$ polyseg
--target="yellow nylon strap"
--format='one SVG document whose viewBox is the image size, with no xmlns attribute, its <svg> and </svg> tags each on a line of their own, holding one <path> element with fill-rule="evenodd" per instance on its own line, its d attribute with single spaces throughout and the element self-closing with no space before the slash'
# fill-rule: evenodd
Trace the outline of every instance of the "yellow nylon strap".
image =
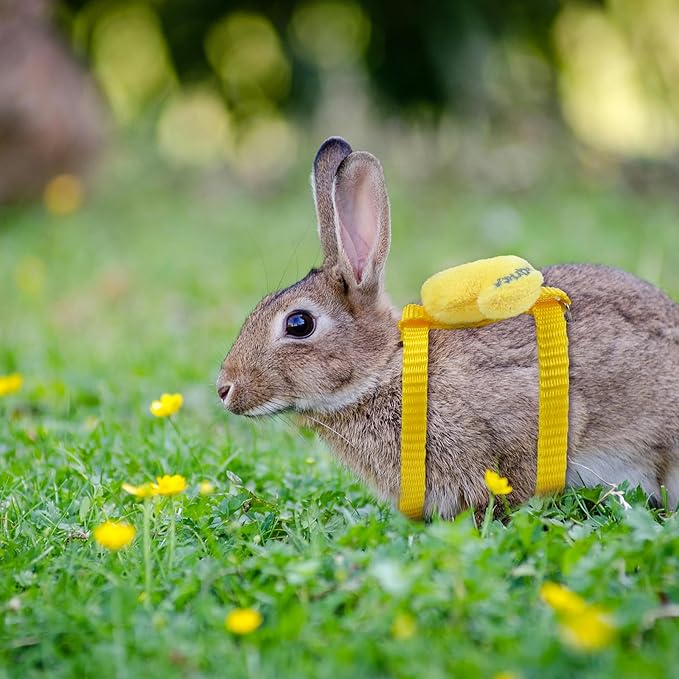
<svg viewBox="0 0 679 679">
<path fill-rule="evenodd" d="M 568 419 L 569 405 L 569 368 L 568 345 L 564 307 L 570 304 L 570 299 L 561 291 L 557 289 L 543 288 L 541 296 L 529 312 L 533 315 L 535 321 L 539 371 L 539 398 L 536 494 L 545 494 L 561 490 L 565 487 L 567 459 Z"/>
<path fill-rule="evenodd" d="M 561 490 L 565 485 L 567 455 L 569 371 L 568 344 L 564 311 L 570 304 L 568 296 L 557 288 L 543 287 L 536 303 L 526 313 L 534 316 L 538 350 L 539 396 L 536 495 Z M 410 519 L 417 520 L 423 518 L 426 478 L 427 396 L 428 372 L 428 334 L 430 329 L 453 329 L 431 319 L 421 305 L 410 304 L 404 307 L 399 327 L 403 346 L 401 445 L 401 468 L 399 510 Z"/>
<path fill-rule="evenodd" d="M 399 509 L 404 515 L 413 520 L 422 519 L 425 494 L 425 469 L 427 422 L 428 338 L 431 321 L 422 307 L 412 304 L 405 307 L 399 325 L 403 347 L 401 435 L 401 479 L 399 503 Z"/>
</svg>

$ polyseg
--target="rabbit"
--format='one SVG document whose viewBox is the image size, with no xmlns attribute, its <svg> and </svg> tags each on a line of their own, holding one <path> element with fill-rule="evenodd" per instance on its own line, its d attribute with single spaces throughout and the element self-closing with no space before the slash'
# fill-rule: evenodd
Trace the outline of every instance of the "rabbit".
<svg viewBox="0 0 679 679">
<path fill-rule="evenodd" d="M 226 410 L 245 417 L 294 412 L 302 425 L 315 429 L 341 461 L 382 498 L 397 501 L 400 487 L 401 343 L 397 325 L 400 315 L 384 291 L 384 270 L 390 246 L 390 209 L 381 163 L 370 153 L 352 150 L 346 141 L 336 136 L 323 142 L 313 164 L 312 185 L 324 262 L 292 286 L 265 296 L 245 321 L 218 374 L 217 392 Z M 663 484 L 673 505 L 679 502 L 679 306 L 652 285 L 620 270 L 596 265 L 556 265 L 542 269 L 546 285 L 562 288 L 572 299 L 569 324 L 570 390 L 567 485 L 575 487 L 628 482 L 659 500 Z M 464 510 L 482 511 L 489 499 L 483 473 L 490 468 L 507 477 L 513 488 L 509 502 L 521 503 L 535 494 L 538 409 L 538 372 L 534 320 L 526 315 L 476 329 L 430 331 L 425 515 L 451 519 Z"/>
</svg>

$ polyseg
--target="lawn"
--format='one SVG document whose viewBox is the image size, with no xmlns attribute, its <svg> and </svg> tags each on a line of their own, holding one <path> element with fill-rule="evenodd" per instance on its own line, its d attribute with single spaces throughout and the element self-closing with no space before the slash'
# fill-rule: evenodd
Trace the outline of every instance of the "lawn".
<svg viewBox="0 0 679 679">
<path fill-rule="evenodd" d="M 0 401 L 0 676 L 15 677 L 331 677 L 679 677 L 679 517 L 664 509 L 650 509 L 643 494 L 624 488 L 568 492 L 556 500 L 534 500 L 480 531 L 468 514 L 451 523 L 410 524 L 342 470 L 315 436 L 280 420 L 245 421 L 222 411 L 212 382 L 246 312 L 267 290 L 289 283 L 320 261 L 305 166 L 294 173 L 283 192 L 255 196 L 229 182 L 158 171 L 151 164 L 118 159 L 80 211 L 62 218 L 40 206 L 0 211 L 0 374 L 22 372 L 24 388 Z M 561 261 L 597 261 L 643 275 L 679 298 L 679 207 L 669 195 L 638 196 L 613 185 L 549 184 L 519 193 L 438 185 L 418 186 L 392 177 L 388 166 L 395 232 L 387 279 L 396 304 L 415 301 L 421 280 L 440 268 L 479 257 L 515 251 L 537 266 Z M 582 636 L 600 647 L 590 651 L 573 641 L 571 625 L 539 596 L 544 582 L 564 583 L 607 623 L 610 638 L 596 643 L 596 632 L 579 623 Z M 181 495 L 149 499 L 151 553 L 144 555 L 143 504 L 120 488 L 123 483 L 141 484 L 163 474 L 183 474 L 189 486 Z M 107 519 L 125 520 L 138 529 L 134 543 L 118 552 L 106 552 L 92 538 L 93 529 Z M 241 637 L 225 628 L 224 617 L 236 608 L 254 608 L 264 617 L 259 629 Z M 184 394 L 184 407 L 169 419 L 152 417 L 148 405 L 165 391 Z M 147 565 L 151 565 L 152 591 L 145 597 Z"/>
</svg>

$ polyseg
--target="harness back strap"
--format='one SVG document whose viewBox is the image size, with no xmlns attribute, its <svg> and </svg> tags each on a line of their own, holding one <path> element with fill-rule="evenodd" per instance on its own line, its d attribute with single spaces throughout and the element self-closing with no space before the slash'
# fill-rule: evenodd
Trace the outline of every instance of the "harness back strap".
<svg viewBox="0 0 679 679">
<path fill-rule="evenodd" d="M 568 342 L 564 309 L 571 305 L 567 294 L 557 288 L 543 287 L 537 302 L 526 312 L 535 318 L 539 376 L 539 395 L 536 494 L 545 494 L 565 488 L 567 456 L 569 374 Z M 460 326 L 443 325 L 433 320 L 422 306 L 412 304 L 405 306 L 399 325 L 403 347 L 401 446 L 401 469 L 399 510 L 410 519 L 417 520 L 423 517 L 426 482 L 427 388 L 428 382 L 428 335 L 430 329 L 455 329 L 463 327 L 481 327 L 489 322 Z"/>
</svg>

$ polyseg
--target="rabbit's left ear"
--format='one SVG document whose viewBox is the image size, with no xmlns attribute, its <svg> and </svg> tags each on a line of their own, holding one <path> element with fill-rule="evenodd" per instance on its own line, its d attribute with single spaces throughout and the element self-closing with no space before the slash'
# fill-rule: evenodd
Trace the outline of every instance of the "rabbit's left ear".
<svg viewBox="0 0 679 679">
<path fill-rule="evenodd" d="M 315 157 L 311 177 L 315 205 L 317 215 L 319 236 L 326 263 L 331 265 L 337 262 L 337 245 L 335 212 L 332 196 L 334 181 L 339 165 L 352 151 L 350 145 L 340 137 L 331 137 L 322 144 Z"/>
<path fill-rule="evenodd" d="M 338 248 L 338 264 L 344 268 L 356 285 L 365 290 L 381 286 L 384 268 L 390 247 L 390 207 L 382 167 L 374 156 L 366 152 L 353 152 L 344 159 L 337 170 L 333 190 Z"/>
</svg>

